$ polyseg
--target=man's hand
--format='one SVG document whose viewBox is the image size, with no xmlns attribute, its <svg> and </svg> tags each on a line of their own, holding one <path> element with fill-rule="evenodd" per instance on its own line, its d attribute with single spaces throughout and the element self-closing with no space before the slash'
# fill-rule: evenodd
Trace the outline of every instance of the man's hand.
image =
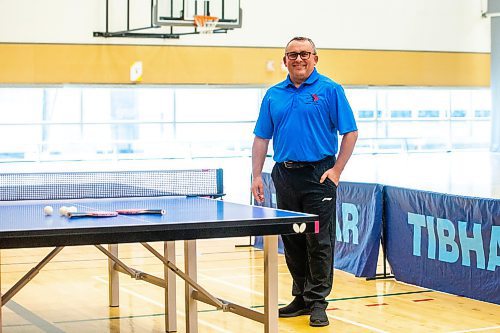
<svg viewBox="0 0 500 333">
<path fill-rule="evenodd" d="M 252 148 L 252 184 L 251 189 L 253 196 L 258 203 L 262 203 L 264 200 L 264 187 L 261 175 L 266 156 L 268 145 L 270 140 L 261 138 L 255 135 L 254 142 Z"/>
<path fill-rule="evenodd" d="M 257 177 L 254 177 L 252 181 L 252 185 L 251 189 L 253 196 L 257 202 L 261 203 L 264 202 L 264 187 L 261 175 Z"/>
<path fill-rule="evenodd" d="M 334 166 L 326 171 L 320 178 L 320 183 L 323 183 L 327 177 L 334 182 L 337 187 L 339 184 L 340 176 L 344 169 L 344 168 L 352 154 L 358 135 L 358 130 L 350 132 L 343 135 L 338 155 Z"/>
<path fill-rule="evenodd" d="M 322 183 L 328 178 L 333 181 L 336 186 L 338 186 L 340 177 L 340 172 L 338 172 L 334 167 L 330 169 L 329 169 L 322 175 L 320 179 L 320 183 Z"/>
</svg>

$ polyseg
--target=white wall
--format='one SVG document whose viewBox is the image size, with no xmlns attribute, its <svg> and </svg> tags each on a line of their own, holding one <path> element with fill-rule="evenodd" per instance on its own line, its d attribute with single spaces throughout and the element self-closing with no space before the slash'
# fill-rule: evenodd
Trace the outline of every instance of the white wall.
<svg viewBox="0 0 500 333">
<path fill-rule="evenodd" d="M 0 42 L 19 43 L 147 44 L 172 45 L 205 45 L 281 47 L 292 37 L 298 35 L 311 37 L 320 48 L 445 51 L 478 52 L 490 52 L 490 20 L 481 17 L 481 12 L 484 8 L 484 0 L 256 0 L 240 0 L 243 11 L 243 28 L 212 36 L 183 36 L 178 40 L 105 38 L 93 38 L 92 32 L 105 30 L 105 0 L 0 0 Z M 150 0 L 131 0 L 134 13 L 133 23 L 147 23 Z M 115 9 L 110 28 L 121 30 L 125 25 L 124 17 Z M 113 6 L 126 1 L 113 0 Z"/>
</svg>

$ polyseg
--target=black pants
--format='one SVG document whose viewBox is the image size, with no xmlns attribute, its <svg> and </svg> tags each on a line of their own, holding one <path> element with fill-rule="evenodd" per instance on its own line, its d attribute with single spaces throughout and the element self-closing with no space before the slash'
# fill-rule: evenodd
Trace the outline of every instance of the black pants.
<svg viewBox="0 0 500 333">
<path fill-rule="evenodd" d="M 281 163 L 276 163 L 272 171 L 272 178 L 276 189 L 277 203 L 278 208 L 288 210 L 314 214 L 318 214 L 320 227 L 318 234 L 294 234 L 282 236 L 286 262 L 293 279 L 292 296 L 303 296 L 307 306 L 313 307 L 318 306 L 326 309 L 327 305 L 326 298 L 332 290 L 333 280 L 333 253 L 335 241 L 336 199 L 336 185 L 328 178 L 322 183 L 318 182 L 325 171 L 333 166 L 336 158 L 332 156 L 316 164 L 306 165 L 300 168 L 288 169 Z"/>
</svg>

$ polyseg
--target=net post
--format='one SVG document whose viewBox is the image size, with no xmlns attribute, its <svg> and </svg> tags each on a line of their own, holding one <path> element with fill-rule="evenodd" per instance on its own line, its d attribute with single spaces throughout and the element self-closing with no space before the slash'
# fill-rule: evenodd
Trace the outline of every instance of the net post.
<svg viewBox="0 0 500 333">
<path fill-rule="evenodd" d="M 223 184 L 223 169 L 221 168 L 217 169 L 216 170 L 216 180 L 217 194 L 222 194 L 224 193 Z"/>
</svg>

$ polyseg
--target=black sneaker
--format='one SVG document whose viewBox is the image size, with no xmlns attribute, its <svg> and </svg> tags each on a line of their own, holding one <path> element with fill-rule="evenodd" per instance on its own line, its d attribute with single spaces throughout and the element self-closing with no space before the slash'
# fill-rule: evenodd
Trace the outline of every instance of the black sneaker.
<svg viewBox="0 0 500 333">
<path fill-rule="evenodd" d="M 310 314 L 310 309 L 306 306 L 304 301 L 302 297 L 298 296 L 296 296 L 294 300 L 291 303 L 284 307 L 279 309 L 279 317 L 284 318 L 295 317 L 297 316 Z"/>
<path fill-rule="evenodd" d="M 329 322 L 325 309 L 324 309 L 320 307 L 314 307 L 311 312 L 310 321 L 310 326 L 317 327 L 329 326 Z"/>
</svg>

